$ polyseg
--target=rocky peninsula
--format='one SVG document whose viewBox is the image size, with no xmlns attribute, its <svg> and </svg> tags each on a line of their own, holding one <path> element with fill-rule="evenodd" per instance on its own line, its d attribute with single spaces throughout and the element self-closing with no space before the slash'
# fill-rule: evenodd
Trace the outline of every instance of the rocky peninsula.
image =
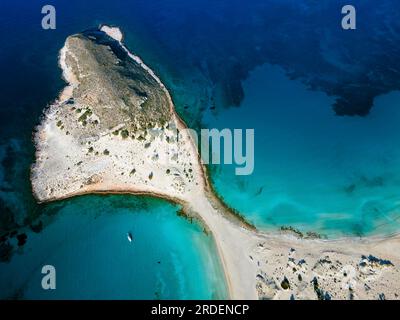
<svg viewBox="0 0 400 320">
<path fill-rule="evenodd" d="M 59 61 L 67 85 L 57 100 L 47 107 L 40 124 L 35 132 L 36 160 L 32 167 L 31 176 L 33 192 L 38 202 L 52 201 L 89 193 L 115 193 L 146 194 L 167 199 L 181 205 L 185 214 L 197 218 L 214 238 L 223 267 L 231 299 L 397 299 L 400 292 L 400 237 L 328 240 L 316 239 L 316 235 L 304 235 L 289 228 L 273 234 L 258 231 L 225 206 L 214 193 L 192 137 L 186 130 L 186 125 L 176 113 L 170 94 L 156 74 L 137 56 L 128 51 L 124 45 L 122 32 L 116 27 L 101 26 L 75 35 L 69 36 L 60 52 Z"/>
</svg>

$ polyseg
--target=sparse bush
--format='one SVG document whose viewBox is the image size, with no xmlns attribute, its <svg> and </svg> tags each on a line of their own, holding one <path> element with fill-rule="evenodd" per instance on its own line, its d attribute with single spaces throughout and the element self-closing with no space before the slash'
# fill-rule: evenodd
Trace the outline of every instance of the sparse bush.
<svg viewBox="0 0 400 320">
<path fill-rule="evenodd" d="M 123 139 L 127 139 L 125 138 L 129 137 L 129 133 L 128 130 L 125 129 L 121 131 L 121 135 Z"/>
</svg>

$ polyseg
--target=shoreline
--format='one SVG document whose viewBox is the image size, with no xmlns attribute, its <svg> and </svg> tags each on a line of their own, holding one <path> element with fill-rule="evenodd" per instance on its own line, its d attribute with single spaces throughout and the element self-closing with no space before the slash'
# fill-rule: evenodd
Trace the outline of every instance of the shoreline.
<svg viewBox="0 0 400 320">
<path fill-rule="evenodd" d="M 99 28 L 111 37 L 119 42 L 119 43 L 129 55 L 131 57 L 141 65 L 161 86 L 168 97 L 171 109 L 174 113 L 175 116 L 182 126 L 186 128 L 188 127 L 185 122 L 176 111 L 170 94 L 167 88 L 161 80 L 151 68 L 145 64 L 143 60 L 138 56 L 129 51 L 122 42 L 123 38 L 123 34 L 118 27 L 110 27 L 110 26 L 101 24 Z M 235 209 L 226 204 L 220 195 L 216 191 L 212 181 L 210 173 L 206 166 L 202 163 L 203 178 L 206 186 L 209 190 L 208 191 L 224 206 L 227 211 L 231 211 L 233 216 L 242 222 L 251 230 L 262 232 L 263 230 L 259 229 L 246 220 L 246 218 Z M 354 235 L 324 239 L 315 239 L 315 240 L 336 241 L 343 241 L 349 239 L 359 239 L 370 238 L 376 240 L 376 241 L 390 239 L 390 238 L 400 236 L 400 229 L 397 233 L 386 235 L 367 235 L 359 237 Z M 198 150 L 194 149 L 200 161 L 202 157 L 198 154 Z M 276 229 L 276 237 L 283 233 Z M 314 240 L 313 238 L 307 238 L 306 240 Z M 162 198 L 162 195 L 158 196 Z"/>
<path fill-rule="evenodd" d="M 119 188 L 114 189 L 100 190 L 83 190 L 60 197 L 49 198 L 44 201 L 40 200 L 37 194 L 33 192 L 34 197 L 38 203 L 45 203 L 64 200 L 78 196 L 93 194 L 105 195 L 110 194 L 127 194 L 135 196 L 144 195 L 162 199 L 174 204 L 182 206 L 182 209 L 188 214 L 189 203 L 178 198 L 151 191 L 135 190 L 134 188 L 130 190 L 127 187 Z M 44 118 L 51 116 L 53 111 L 59 105 L 72 97 L 73 91 L 80 83 L 72 73 L 66 62 L 66 54 L 68 50 L 65 44 L 60 51 L 58 64 L 62 71 L 62 76 L 67 85 L 61 91 L 57 99 L 46 108 L 44 112 Z M 169 92 L 157 75 L 145 64 L 139 56 L 134 55 L 126 48 L 122 42 L 122 34 L 119 29 L 111 28 L 104 25 L 98 29 L 106 28 L 104 32 L 119 43 L 119 44 L 127 53 L 129 57 L 135 61 L 155 79 L 167 96 L 170 109 L 181 128 L 186 128 L 186 124 L 179 116 L 176 112 Z M 192 211 L 188 216 L 193 216 L 198 220 L 202 227 L 206 228 L 213 239 L 216 249 L 228 291 L 228 296 L 232 298 L 232 288 L 231 281 L 228 275 L 226 264 L 217 241 L 215 239 L 213 232 L 210 231 L 208 225 L 196 211 Z M 43 126 L 41 123 L 36 128 L 35 140 L 36 152 L 36 158 L 40 157 L 40 132 Z M 203 181 L 206 185 L 208 182 L 204 174 L 204 167 L 202 166 Z M 31 171 L 31 182 L 33 180 Z M 200 159 L 199 154 L 197 159 Z M 197 149 L 195 153 L 197 156 Z"/>
<path fill-rule="evenodd" d="M 187 140 L 186 144 L 190 151 L 197 159 L 195 170 L 201 179 L 200 184 L 196 190 L 201 195 L 194 192 L 184 195 L 171 196 L 168 191 L 156 192 L 149 186 L 142 188 L 129 187 L 112 181 L 110 177 L 104 182 L 88 185 L 78 190 L 41 200 L 34 187 L 33 194 L 39 203 L 62 200 L 82 195 L 93 194 L 119 194 L 144 195 L 163 199 L 182 206 L 183 211 L 190 216 L 196 217 L 203 226 L 209 230 L 215 244 L 224 275 L 230 299 L 254 299 L 272 296 L 276 298 L 288 298 L 286 291 L 278 288 L 275 278 L 273 286 L 264 274 L 271 273 L 277 274 L 276 278 L 283 278 L 280 270 L 282 263 L 277 256 L 272 264 L 270 255 L 279 252 L 285 252 L 296 246 L 306 254 L 310 254 L 315 261 L 328 250 L 344 259 L 350 257 L 357 262 L 356 252 L 366 250 L 371 243 L 377 246 L 383 242 L 395 247 L 400 243 L 399 235 L 390 236 L 386 238 L 366 237 L 360 238 L 352 237 L 340 239 L 308 239 L 298 238 L 291 234 L 274 233 L 258 230 L 236 211 L 225 204 L 214 188 L 206 166 L 201 162 L 201 158 L 191 136 L 182 137 Z M 185 123 L 176 112 L 173 102 L 168 90 L 157 75 L 144 63 L 140 57 L 129 52 L 122 42 L 122 33 L 118 28 L 101 25 L 100 29 L 117 41 L 130 57 L 152 77 L 162 89 L 168 100 L 168 104 L 178 129 L 187 127 Z M 64 101 L 72 97 L 73 91 L 79 84 L 66 63 L 65 58 L 68 49 L 65 45 L 60 53 L 59 64 L 63 71 L 63 76 L 68 85 L 60 92 L 59 98 L 45 110 L 44 121 L 51 118 L 53 110 Z M 39 144 L 45 140 L 44 126 L 42 122 L 38 127 L 35 135 L 36 159 L 40 159 L 42 150 Z M 303 293 L 299 291 L 298 295 L 304 294 L 306 298 L 312 295 L 306 289 Z M 31 182 L 35 178 L 32 174 L 35 166 L 31 167 Z M 347 247 L 349 240 L 355 245 L 351 248 Z M 346 257 L 341 257 L 342 252 L 348 252 Z"/>
<path fill-rule="evenodd" d="M 147 66 L 139 56 L 132 54 L 122 42 L 123 38 L 123 34 L 118 27 L 112 27 L 105 25 L 100 25 L 99 29 L 118 42 L 123 49 L 127 52 L 129 56 L 148 72 L 156 81 L 161 87 L 168 98 L 170 109 L 172 111 L 175 118 L 182 128 L 189 128 L 185 122 L 179 115 L 176 111 L 175 107 L 173 103 L 172 98 L 167 88 L 161 80 L 151 68 Z M 213 196 L 224 206 L 227 212 L 231 213 L 234 219 L 238 219 L 241 223 L 250 229 L 256 230 L 255 226 L 251 224 L 242 216 L 234 209 L 228 206 L 221 198 L 215 190 L 213 186 L 207 168 L 202 161 L 201 157 L 198 151 L 194 146 L 193 138 L 189 135 L 188 137 L 191 142 L 192 152 L 197 155 L 198 160 L 201 165 L 201 171 L 205 189 L 205 192 L 209 192 Z"/>
<path fill-rule="evenodd" d="M 352 235 L 330 238 L 303 238 L 289 231 L 282 231 L 276 228 L 279 227 L 271 227 L 271 229 L 254 229 L 255 232 L 260 234 L 278 238 L 285 238 L 288 240 L 294 239 L 306 242 L 309 241 L 318 241 L 324 243 L 338 243 L 346 241 L 367 242 L 380 242 L 390 240 L 396 238 L 400 238 L 400 232 L 388 234 L 387 235 L 383 234 L 359 236 Z M 165 194 L 135 190 L 130 190 L 126 188 L 119 189 L 96 190 L 92 191 L 90 190 L 78 192 L 61 197 L 54 198 L 43 201 L 38 200 L 34 195 L 34 197 L 38 204 L 43 204 L 71 199 L 76 197 L 94 195 L 102 195 L 100 196 L 115 195 L 144 196 L 164 200 L 174 205 L 182 206 L 182 209 L 188 208 L 189 204 L 186 202 L 177 198 L 171 197 Z M 194 212 L 193 213 L 186 215 L 195 219 L 204 224 L 199 215 Z M 231 210 L 227 205 L 225 210 Z M 207 228 L 207 224 L 203 226 Z M 184 214 L 187 214 L 186 210 Z"/>
<path fill-rule="evenodd" d="M 222 268 L 222 272 L 224 276 L 227 288 L 228 298 L 231 298 L 233 294 L 232 289 L 232 285 L 231 280 L 228 276 L 228 269 L 225 261 L 220 247 L 216 241 L 213 232 L 209 230 L 208 226 L 199 214 L 189 209 L 190 205 L 184 201 L 177 198 L 170 197 L 166 195 L 152 192 L 138 191 L 132 190 L 128 190 L 126 188 L 118 190 L 97 190 L 93 191 L 89 190 L 80 192 L 78 192 L 61 197 L 45 200 L 47 201 L 41 201 L 37 200 L 38 204 L 42 204 L 72 199 L 76 197 L 94 195 L 101 195 L 105 196 L 110 195 L 120 195 L 141 196 L 145 196 L 163 200 L 171 204 L 181 206 L 188 218 L 194 218 L 199 225 L 206 230 L 207 234 L 211 236 L 218 254 L 218 259 Z"/>
</svg>

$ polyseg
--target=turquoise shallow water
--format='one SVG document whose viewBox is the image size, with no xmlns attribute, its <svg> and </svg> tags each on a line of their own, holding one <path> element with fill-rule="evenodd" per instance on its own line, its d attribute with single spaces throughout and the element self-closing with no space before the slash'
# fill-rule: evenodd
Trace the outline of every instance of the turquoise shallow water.
<svg viewBox="0 0 400 320">
<path fill-rule="evenodd" d="M 0 265 L 0 298 L 54 299 L 219 299 L 228 297 L 212 238 L 204 233 L 199 225 L 190 223 L 176 215 L 177 207 L 160 200 L 127 196 L 85 196 L 53 205 L 52 214 L 48 217 L 47 226 L 39 235 L 29 231 L 27 244 L 13 258 L 11 262 Z M 41 267 L 47 264 L 53 265 L 56 269 L 56 290 L 45 291 L 41 287 Z M 129 242 L 127 238 L 128 231 L 132 233 L 133 241 Z"/>
<path fill-rule="evenodd" d="M 215 116 L 209 112 L 204 118 L 207 127 L 226 128 L 255 128 L 255 172 L 249 176 L 236 176 L 232 165 L 212 167 L 213 180 L 218 191 L 229 205 L 236 208 L 258 227 L 266 229 L 283 225 L 291 225 L 305 231 L 312 230 L 332 236 L 345 235 L 387 234 L 398 231 L 400 222 L 400 125 L 400 92 L 394 92 L 377 98 L 374 108 L 367 117 L 340 117 L 335 115 L 330 107 L 334 99 L 323 93 L 309 90 L 299 81 L 290 80 L 278 66 L 264 65 L 254 70 L 243 84 L 245 97 L 240 107 L 226 110 Z"/>
</svg>

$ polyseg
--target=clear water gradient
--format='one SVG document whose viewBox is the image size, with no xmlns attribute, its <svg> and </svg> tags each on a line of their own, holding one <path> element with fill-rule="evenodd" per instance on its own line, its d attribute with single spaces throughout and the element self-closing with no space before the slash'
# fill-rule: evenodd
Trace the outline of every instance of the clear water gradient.
<svg viewBox="0 0 400 320">
<path fill-rule="evenodd" d="M 0 264 L 0 298 L 49 299 L 222 299 L 227 297 L 225 283 L 211 237 L 206 235 L 201 227 L 176 215 L 177 207 L 160 200 L 125 196 L 84 196 L 55 205 L 46 227 L 39 233 L 28 232 L 28 242 L 9 263 Z M 41 286 L 42 275 L 41 271 L 42 265 L 53 265 L 56 269 L 56 290 L 43 290 Z M 130 243 L 127 237 L 129 231 L 134 239 Z"/>
<path fill-rule="evenodd" d="M 299 81 L 290 80 L 278 66 L 265 65 L 255 69 L 244 83 L 245 98 L 240 107 L 223 112 L 218 115 L 206 114 L 204 120 L 209 127 L 226 128 L 255 128 L 255 172 L 250 176 L 236 176 L 232 165 L 213 167 L 213 180 L 216 187 L 227 203 L 236 208 L 259 227 L 266 228 L 292 225 L 304 231 L 317 231 L 331 236 L 352 235 L 363 235 L 375 233 L 388 234 L 397 231 L 400 226 L 400 130 L 398 125 L 400 121 L 400 91 L 378 97 L 370 115 L 366 118 L 337 116 L 328 107 L 333 100 L 325 94 L 309 90 Z"/>
</svg>

